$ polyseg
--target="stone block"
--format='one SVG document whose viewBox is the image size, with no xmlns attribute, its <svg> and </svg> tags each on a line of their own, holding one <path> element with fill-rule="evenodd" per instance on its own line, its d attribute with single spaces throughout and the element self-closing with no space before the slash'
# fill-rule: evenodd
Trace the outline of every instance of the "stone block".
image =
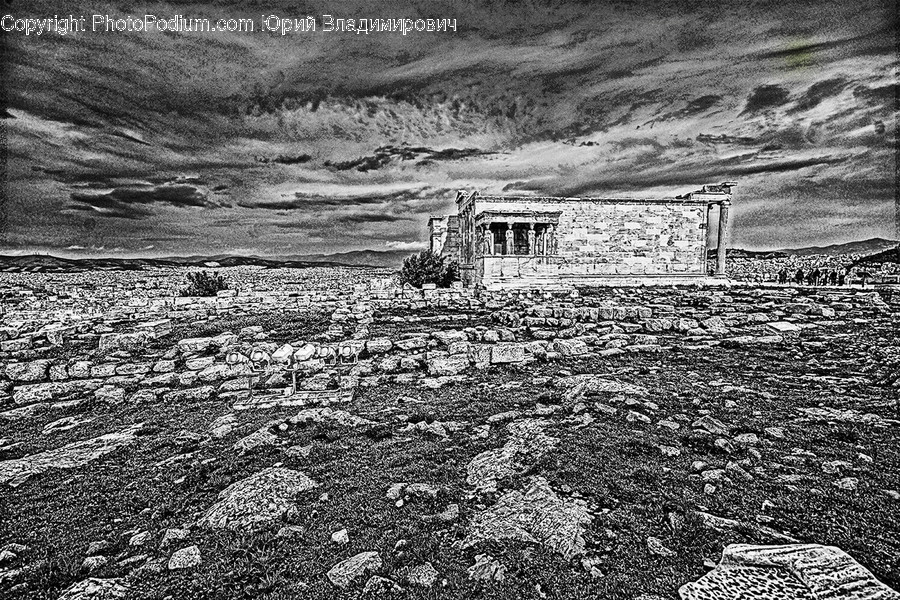
<svg viewBox="0 0 900 600">
<path fill-rule="evenodd" d="M 146 332 L 133 332 L 131 333 L 109 333 L 101 334 L 99 342 L 99 350 L 102 352 L 109 352 L 120 351 L 132 352 L 142 350 L 151 336 Z"/>
<path fill-rule="evenodd" d="M 427 364 L 428 373 L 434 376 L 455 375 L 464 371 L 470 366 L 469 358 L 464 354 L 457 354 L 451 356 L 434 358 L 429 360 Z"/>
<path fill-rule="evenodd" d="M 499 343 L 491 347 L 491 352 L 490 361 L 492 364 L 515 363 L 523 361 L 525 357 L 525 344 L 521 343 Z"/>
</svg>

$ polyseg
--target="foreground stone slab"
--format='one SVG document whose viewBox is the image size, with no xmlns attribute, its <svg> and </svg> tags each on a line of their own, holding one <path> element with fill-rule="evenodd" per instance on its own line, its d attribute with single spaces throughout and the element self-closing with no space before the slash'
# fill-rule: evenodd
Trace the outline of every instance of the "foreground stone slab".
<svg viewBox="0 0 900 600">
<path fill-rule="evenodd" d="M 80 467 L 134 441 L 139 430 L 144 426 L 141 422 L 124 430 L 69 444 L 63 447 L 16 459 L 0 462 L 0 483 L 7 483 L 12 487 L 17 487 L 31 477 L 52 469 L 70 469 Z"/>
<path fill-rule="evenodd" d="M 319 486 L 318 484 L 301 472 L 279 467 L 271 467 L 232 484 L 220 492 L 218 502 L 205 511 L 198 523 L 201 527 L 217 529 L 245 530 L 264 523 L 274 522 L 281 518 L 294 503 L 296 495 Z"/>
<path fill-rule="evenodd" d="M 880 582 L 865 568 L 837 547 L 812 544 L 796 544 L 769 546 L 734 544 L 726 547 L 719 565 L 696 582 L 686 584 L 679 589 L 681 600 L 738 600 L 748 598 L 764 598 L 768 600 L 817 600 L 827 598 L 837 600 L 899 600 L 900 595 Z"/>
<path fill-rule="evenodd" d="M 507 428 L 510 434 L 510 438 L 503 447 L 483 452 L 475 457 L 467 467 L 467 483 L 484 492 L 495 491 L 498 482 L 505 477 L 523 472 L 526 468 L 537 461 L 548 452 L 555 448 L 559 440 L 546 434 L 543 429 L 545 421 L 529 419 L 510 423 Z"/>
<path fill-rule="evenodd" d="M 473 520 L 470 531 L 462 546 L 469 547 L 483 541 L 510 539 L 542 544 L 568 560 L 585 552 L 584 532 L 592 517 L 584 503 L 560 498 L 551 488 L 547 480 L 541 477 L 533 477 L 525 492 L 513 491 L 502 496 L 494 506 L 478 514 Z"/>
</svg>

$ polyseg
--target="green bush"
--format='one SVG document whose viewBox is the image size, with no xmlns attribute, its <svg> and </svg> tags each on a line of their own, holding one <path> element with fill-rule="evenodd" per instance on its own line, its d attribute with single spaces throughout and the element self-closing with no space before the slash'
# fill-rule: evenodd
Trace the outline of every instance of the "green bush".
<svg viewBox="0 0 900 600">
<path fill-rule="evenodd" d="M 405 259 L 399 275 L 400 284 L 408 283 L 414 287 L 421 288 L 424 284 L 431 283 L 435 284 L 439 287 L 449 287 L 451 283 L 458 278 L 458 268 L 456 263 L 448 260 L 436 253 L 426 250 Z"/>
<path fill-rule="evenodd" d="M 215 273 L 211 273 L 204 271 L 187 273 L 188 287 L 182 290 L 181 296 L 214 296 L 220 291 L 229 289 L 227 283 L 222 275 Z"/>
</svg>

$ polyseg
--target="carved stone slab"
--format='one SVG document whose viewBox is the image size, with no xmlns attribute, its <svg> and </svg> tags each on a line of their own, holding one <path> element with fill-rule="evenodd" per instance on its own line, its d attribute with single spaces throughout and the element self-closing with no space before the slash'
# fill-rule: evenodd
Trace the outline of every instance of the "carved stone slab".
<svg viewBox="0 0 900 600">
<path fill-rule="evenodd" d="M 764 545 L 733 544 L 726 547 L 719 565 L 697 581 L 686 584 L 679 589 L 681 600 L 735 600 L 753 598 L 770 600 L 900 600 L 900 595 L 877 580 L 873 574 L 837 547 L 812 544 Z"/>
</svg>

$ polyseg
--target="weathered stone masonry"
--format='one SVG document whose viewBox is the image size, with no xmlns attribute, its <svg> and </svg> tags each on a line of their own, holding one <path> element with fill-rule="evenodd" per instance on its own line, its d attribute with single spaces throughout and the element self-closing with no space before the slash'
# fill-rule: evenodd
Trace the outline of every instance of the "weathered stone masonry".
<svg viewBox="0 0 900 600">
<path fill-rule="evenodd" d="M 465 286 L 489 288 L 601 283 L 675 283 L 708 277 L 706 264 L 708 221 L 714 208 L 718 208 L 718 257 L 715 275 L 724 276 L 725 233 L 733 183 L 725 183 L 669 199 L 575 198 L 494 196 L 458 192 L 456 230 L 451 230 L 450 217 L 431 218 L 431 249 L 448 256 L 455 248 Z"/>
</svg>

